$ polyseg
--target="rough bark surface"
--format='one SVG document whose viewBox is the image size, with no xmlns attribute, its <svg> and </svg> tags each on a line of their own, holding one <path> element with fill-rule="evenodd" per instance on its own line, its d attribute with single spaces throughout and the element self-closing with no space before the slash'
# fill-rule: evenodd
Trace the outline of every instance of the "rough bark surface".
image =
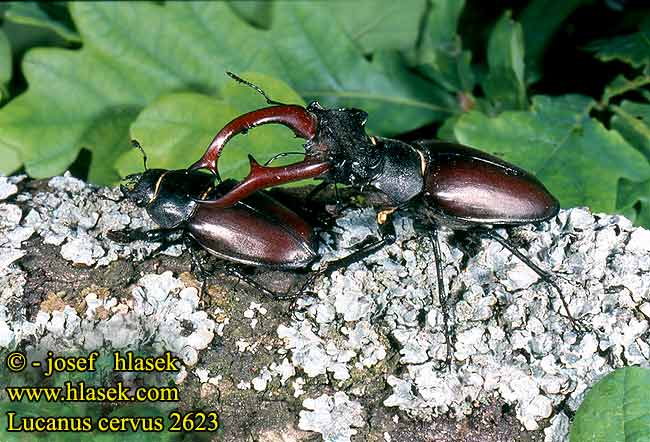
<svg viewBox="0 0 650 442">
<path fill-rule="evenodd" d="M 320 279 L 294 302 L 266 299 L 259 291 L 229 275 L 223 263 L 208 258 L 209 276 L 201 283 L 188 250 L 182 245 L 167 247 L 141 242 L 123 246 L 107 239 L 107 231 L 154 226 L 143 211 L 120 199 L 120 190 L 92 187 L 68 176 L 37 182 L 14 177 L 0 179 L 0 348 L 26 350 L 28 357 L 42 358 L 47 351 L 63 354 L 86 354 L 90 351 L 137 350 L 155 354 L 169 350 L 182 359 L 184 368 L 174 376 L 127 377 L 132 384 L 174 381 L 181 387 L 181 401 L 174 405 L 183 410 L 217 410 L 221 425 L 214 440 L 290 441 L 295 440 L 358 441 L 561 441 L 567 437 L 568 423 L 588 388 L 614 368 L 629 365 L 649 366 L 648 321 L 650 314 L 650 232 L 634 227 L 622 216 L 593 215 L 584 209 L 569 209 L 545 224 L 500 231 L 540 266 L 552 272 L 574 315 L 588 328 L 584 334 L 574 332 L 555 290 L 497 243 L 484 239 L 471 242 L 445 231 L 441 233 L 445 283 L 450 296 L 451 328 L 456 339 L 451 367 L 445 366 L 446 348 L 431 245 L 427 235 L 415 230 L 408 217 L 397 217 L 398 242 L 360 262 Z M 336 226 L 323 232 L 322 261 L 346 255 L 363 239 L 377 233 L 372 209 L 348 209 L 338 218 Z M 257 272 L 254 277 L 274 288 L 300 283 L 300 276 L 278 272 Z"/>
</svg>

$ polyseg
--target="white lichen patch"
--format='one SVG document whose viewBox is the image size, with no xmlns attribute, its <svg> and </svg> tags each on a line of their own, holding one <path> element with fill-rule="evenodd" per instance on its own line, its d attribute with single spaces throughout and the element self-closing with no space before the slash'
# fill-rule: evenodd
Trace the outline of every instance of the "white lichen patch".
<svg viewBox="0 0 650 442">
<path fill-rule="evenodd" d="M 47 192 L 38 192 L 32 196 L 28 194 L 17 195 L 22 200 L 25 213 L 22 221 L 11 229 L 3 225 L 0 235 L 24 236 L 36 232 L 45 243 L 59 246 L 63 257 L 70 262 L 87 266 L 106 265 L 115 260 L 131 256 L 138 258 L 145 257 L 158 248 L 161 244 L 142 241 L 138 241 L 127 244 L 119 244 L 107 238 L 107 232 L 139 228 L 150 229 L 157 228 L 143 210 L 122 199 L 122 192 L 117 188 L 98 188 L 72 177 L 67 173 L 63 176 L 50 179 Z M 170 248 L 170 253 L 177 255 L 181 249 L 177 245 L 175 249 Z"/>
<path fill-rule="evenodd" d="M 619 216 L 594 215 L 581 208 L 561 212 L 555 219 L 537 226 L 524 226 L 499 233 L 522 245 L 520 249 L 536 263 L 552 273 L 573 314 L 589 331 L 576 334 L 555 289 L 495 241 L 481 238 L 480 249 L 463 260 L 462 248 L 450 246 L 451 232 L 440 230 L 444 280 L 449 299 L 449 321 L 454 341 L 450 370 L 446 363 L 447 350 L 432 247 L 427 232 L 416 232 L 409 217 L 396 217 L 397 243 L 319 281 L 314 291 L 318 295 L 299 298 L 296 319 L 278 327 L 278 336 L 284 339 L 292 364 L 310 378 L 329 373 L 335 381 L 352 381 L 349 392 L 362 385 L 370 367 L 375 367 L 391 352 L 399 352 L 399 371 L 385 372 L 385 381 L 393 390 L 384 399 L 385 406 L 398 407 L 417 418 L 427 419 L 449 411 L 459 417 L 470 414 L 477 405 L 496 393 L 515 408 L 517 417 L 527 430 L 534 430 L 549 417 L 553 425 L 547 429 L 547 441 L 566 438 L 567 422 L 558 411 L 565 405 L 576 411 L 587 389 L 611 370 L 626 365 L 650 366 L 649 323 L 642 310 L 650 310 L 650 233 Z M 338 220 L 338 228 L 330 238 L 336 247 L 323 247 L 324 261 L 344 256 L 369 234 L 377 235 L 373 210 L 351 211 Z M 351 375 L 357 369 L 358 382 Z"/>
<path fill-rule="evenodd" d="M 345 392 L 337 392 L 332 396 L 324 394 L 319 397 L 314 399 L 308 398 L 303 401 L 303 407 L 310 411 L 300 411 L 300 418 L 298 426 L 301 429 L 321 433 L 324 442 L 349 442 L 357 432 L 354 428 L 359 428 L 364 427 L 363 410 L 360 404 L 356 401 L 350 400 Z"/>
<path fill-rule="evenodd" d="M 0 176 L 0 202 L 7 199 L 18 192 L 17 184 L 24 180 L 26 176 L 24 175 L 20 175 L 8 177 L 4 176 Z"/>
<path fill-rule="evenodd" d="M 263 367 L 260 373 L 256 378 L 252 379 L 251 383 L 254 390 L 258 391 L 262 391 L 266 390 L 268 384 L 272 378 L 272 374 L 267 367 Z"/>
<path fill-rule="evenodd" d="M 171 350 L 187 366 L 194 366 L 198 359 L 198 352 L 205 349 L 214 337 L 214 322 L 205 311 L 200 310 L 197 289 L 193 287 L 185 287 L 179 279 L 173 277 L 170 271 L 159 275 L 153 274 L 143 276 L 133 290 L 131 299 L 121 300 L 112 297 L 102 298 L 95 293 L 88 293 L 85 299 L 85 311 L 81 313 L 68 305 L 52 311 L 39 311 L 33 320 L 9 314 L 10 304 L 3 303 L 0 307 L 0 349 L 18 348 L 24 341 L 28 342 L 26 349 L 30 354 L 40 354 L 44 348 L 55 353 L 84 354 L 91 351 L 112 349 L 124 351 L 145 349 L 155 355 Z M 25 279 L 19 272 L 0 277 L 0 286 L 3 290 L 3 300 L 9 299 L 4 292 L 14 290 L 14 296 Z"/>
</svg>

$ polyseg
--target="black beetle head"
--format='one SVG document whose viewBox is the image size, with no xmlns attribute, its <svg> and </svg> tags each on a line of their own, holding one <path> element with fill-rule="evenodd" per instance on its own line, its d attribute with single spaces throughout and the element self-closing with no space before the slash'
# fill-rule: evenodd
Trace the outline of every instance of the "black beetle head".
<svg viewBox="0 0 650 442">
<path fill-rule="evenodd" d="M 331 162 L 335 181 L 340 183 L 364 186 L 376 175 L 382 159 L 381 151 L 377 149 L 373 140 L 365 131 L 365 126 L 368 116 L 367 112 L 354 108 L 344 108 L 332 109 L 324 108 L 317 102 L 313 102 L 306 108 L 318 119 L 318 127 L 316 136 L 310 142 L 309 148 L 317 152 L 318 156 Z"/>
<path fill-rule="evenodd" d="M 123 194 L 130 200 L 134 202 L 137 206 L 142 207 L 146 206 L 155 199 L 161 176 L 167 171 L 160 169 L 149 169 L 142 173 L 133 174 L 126 177 L 120 187 Z"/>
</svg>

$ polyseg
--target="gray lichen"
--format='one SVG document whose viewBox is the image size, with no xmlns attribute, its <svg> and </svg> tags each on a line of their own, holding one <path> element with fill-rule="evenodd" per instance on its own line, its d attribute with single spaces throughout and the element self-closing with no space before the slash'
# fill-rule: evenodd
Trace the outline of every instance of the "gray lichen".
<svg viewBox="0 0 650 442">
<path fill-rule="evenodd" d="M 106 233 L 112 230 L 118 231 L 127 227 L 132 229 L 143 228 L 149 229 L 157 227 L 142 210 L 121 200 L 122 195 L 119 189 L 96 188 L 66 174 L 62 177 L 54 177 L 48 182 L 49 192 L 37 192 L 26 204 L 29 209 L 22 224 L 26 227 L 33 228 L 46 244 L 61 246 L 61 255 L 73 264 L 94 265 L 105 265 L 120 258 L 125 258 L 132 255 L 138 259 L 150 254 L 159 244 L 140 241 L 125 245 L 116 243 L 106 238 Z"/>
<path fill-rule="evenodd" d="M 186 287 L 168 271 L 160 275 L 152 274 L 143 276 L 133 290 L 131 299 L 119 300 L 113 297 L 102 298 L 92 292 L 85 296 L 85 310 L 80 312 L 68 305 L 52 311 L 40 310 L 33 320 L 10 318 L 5 307 L 0 308 L 0 348 L 16 348 L 24 341 L 29 342 L 25 350 L 37 356 L 44 349 L 62 354 L 71 352 L 78 354 L 101 349 L 132 350 L 136 351 L 146 347 L 157 354 L 168 350 L 179 356 L 185 365 L 192 366 L 198 362 L 198 352 L 205 349 L 213 339 L 214 321 L 208 317 L 206 312 L 198 309 L 198 293 L 195 287 Z"/>
<path fill-rule="evenodd" d="M 307 411 L 301 411 L 298 427 L 304 430 L 313 431 L 321 433 L 324 442 L 349 442 L 351 437 L 358 432 L 353 427 L 359 428 L 364 426 L 363 411 L 361 405 L 357 402 L 349 399 L 346 393 L 342 392 L 337 392 L 332 396 L 324 394 L 314 399 L 308 398 L 303 401 L 303 406 Z"/>
</svg>

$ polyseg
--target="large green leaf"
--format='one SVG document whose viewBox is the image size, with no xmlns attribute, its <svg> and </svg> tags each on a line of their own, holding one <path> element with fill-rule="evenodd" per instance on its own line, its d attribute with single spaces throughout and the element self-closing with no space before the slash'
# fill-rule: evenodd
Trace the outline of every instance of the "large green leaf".
<svg viewBox="0 0 650 442">
<path fill-rule="evenodd" d="M 402 50 L 411 49 L 415 46 L 421 21 L 426 8 L 426 0 L 404 0 L 397 2 L 393 0 L 356 0 L 340 4 L 332 10 L 350 39 L 355 42 L 364 53 L 370 53 L 376 50 L 384 50 L 391 49 Z"/>
<path fill-rule="evenodd" d="M 273 73 L 284 79 L 303 96 L 309 99 L 318 99 L 328 106 L 338 106 L 359 107 L 369 112 L 368 127 L 372 130 L 389 135 L 414 129 L 435 119 L 441 119 L 454 113 L 457 108 L 454 97 L 434 87 L 429 83 L 410 73 L 397 53 L 378 52 L 374 54 L 372 63 L 360 56 L 354 43 L 348 38 L 331 11 L 335 7 L 346 7 L 347 3 L 330 2 L 281 2 L 276 5 L 271 42 L 280 59 L 278 68 Z"/>
<path fill-rule="evenodd" d="M 133 114 L 163 94 L 178 91 L 192 91 L 211 94 L 221 90 L 228 80 L 223 71 L 243 71 L 251 69 L 285 79 L 304 97 L 318 99 L 327 105 L 362 107 L 371 113 L 369 124 L 371 130 L 386 134 L 409 130 L 452 113 L 455 105 L 452 98 L 408 72 L 395 54 L 376 54 L 371 63 L 359 53 L 354 42 L 348 38 L 331 9 L 338 5 L 319 2 L 277 2 L 274 6 L 274 23 L 270 31 L 256 29 L 237 17 L 225 2 L 170 2 L 160 5 L 147 2 L 105 3 L 77 2 L 70 5 L 72 15 L 83 40 L 82 50 L 39 49 L 28 52 L 23 62 L 24 73 L 29 83 L 29 89 L 0 110 L 0 142 L 19 152 L 30 176 L 43 177 L 60 173 L 71 164 L 95 127 L 115 127 L 118 133 L 124 133 L 124 109 Z M 105 158 L 114 148 L 119 134 L 102 139 L 91 136 L 95 144 L 90 150 Z M 91 170 L 91 176 L 102 176 Z M 115 118 L 118 122 L 106 121 Z"/>
<path fill-rule="evenodd" d="M 462 92 L 466 94 L 471 94 L 475 84 L 474 76 L 470 66 L 471 52 L 462 50 L 462 44 L 457 32 L 458 21 L 465 5 L 464 0 L 432 0 L 431 7 L 425 26 L 422 42 L 418 49 L 417 60 L 423 73 L 451 92 Z"/>
<path fill-rule="evenodd" d="M 483 84 L 486 95 L 493 103 L 497 110 L 512 109 L 523 109 L 527 107 L 524 61 L 524 46 L 522 29 L 520 24 L 511 19 L 510 13 L 506 12 L 497 23 L 489 38 L 488 47 L 488 57 L 489 73 Z"/>
<path fill-rule="evenodd" d="M 7 85 L 11 79 L 12 73 L 12 56 L 10 43 L 2 29 L 0 29 L 0 103 L 8 97 Z"/>
<path fill-rule="evenodd" d="M 635 67 L 650 66 L 650 29 L 632 34 L 596 41 L 586 46 L 587 50 L 594 52 L 597 58 L 603 61 L 619 60 Z"/>
<path fill-rule="evenodd" d="M 650 370 L 637 367 L 628 367 L 612 372 L 595 385 L 587 394 L 576 414 L 570 433 L 570 442 L 647 442 L 650 438 Z"/>
<path fill-rule="evenodd" d="M 650 167 L 642 155 L 625 141 L 617 131 L 607 129 L 600 123 L 588 115 L 595 103 L 589 97 L 572 95 L 554 98 L 543 96 L 535 96 L 531 111 L 507 111 L 492 119 L 477 111 L 461 116 L 454 128 L 454 135 L 458 141 L 501 156 L 533 173 L 541 179 L 553 194 L 557 196 L 564 207 L 587 206 L 596 211 L 615 212 L 618 181 L 623 178 L 638 182 L 650 178 Z"/>
<path fill-rule="evenodd" d="M 10 2 L 10 7 L 5 13 L 6 19 L 16 23 L 46 29 L 53 32 L 65 40 L 77 43 L 81 41 L 79 35 L 72 29 L 60 20 L 56 20 L 50 16 L 39 6 L 37 2 L 25 1 Z"/>
<path fill-rule="evenodd" d="M 224 91 L 224 99 L 217 99 L 201 94 L 189 92 L 164 95 L 147 107 L 138 117 L 131 127 L 131 136 L 142 144 L 147 152 L 150 167 L 170 169 L 186 168 L 201 156 L 219 128 L 238 115 L 260 106 L 264 102 L 258 94 L 246 87 L 232 81 Z M 305 141 L 296 138 L 291 130 L 278 125 L 258 127 L 248 133 L 234 138 L 228 145 L 220 162 L 220 174 L 225 178 L 242 178 L 248 171 L 247 153 L 254 155 L 258 161 L 263 162 L 269 159 L 269 153 L 290 151 L 305 152 L 301 144 Z M 303 104 L 302 99 L 285 83 L 266 76 L 250 73 L 244 73 L 245 78 L 256 83 L 265 85 L 265 91 L 276 100 Z M 138 151 L 132 149 L 118 161 L 118 170 L 121 176 L 142 171 L 142 158 Z M 296 161 L 295 156 L 290 159 Z"/>
</svg>

